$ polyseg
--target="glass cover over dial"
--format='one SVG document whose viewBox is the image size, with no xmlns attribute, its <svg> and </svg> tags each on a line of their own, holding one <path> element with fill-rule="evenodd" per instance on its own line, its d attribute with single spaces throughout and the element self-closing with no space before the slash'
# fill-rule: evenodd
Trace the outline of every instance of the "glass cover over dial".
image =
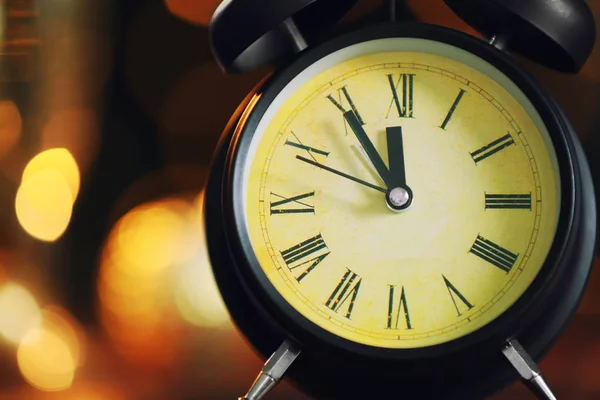
<svg viewBox="0 0 600 400">
<path fill-rule="evenodd" d="M 543 266 L 555 235 L 560 205 L 560 185 L 556 157 L 547 130 L 531 103 L 515 84 L 493 66 L 474 55 L 449 45 L 423 39 L 391 38 L 357 44 L 328 55 L 296 76 L 271 103 L 254 133 L 243 167 L 244 226 L 260 268 L 278 293 L 304 317 L 333 334 L 357 343 L 384 348 L 417 348 L 445 343 L 475 331 L 502 315 L 527 290 Z"/>
</svg>

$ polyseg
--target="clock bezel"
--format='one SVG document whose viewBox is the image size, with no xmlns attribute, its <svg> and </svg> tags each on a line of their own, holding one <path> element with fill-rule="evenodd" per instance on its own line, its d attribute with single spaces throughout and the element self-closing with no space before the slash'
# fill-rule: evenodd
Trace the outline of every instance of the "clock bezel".
<svg viewBox="0 0 600 400">
<path fill-rule="evenodd" d="M 478 345 L 488 348 L 497 347 L 507 338 L 514 336 L 527 324 L 544 305 L 552 294 L 553 284 L 567 266 L 562 260 L 572 233 L 576 194 L 574 155 L 573 144 L 554 104 L 535 80 L 504 53 L 475 37 L 447 28 L 419 23 L 383 24 L 369 27 L 343 35 L 303 53 L 289 65 L 274 74 L 256 97 L 255 105 L 247 109 L 243 121 L 236 130 L 227 159 L 228 171 L 223 187 L 224 209 L 227 222 L 227 236 L 237 257 L 239 274 L 267 312 L 286 329 L 288 334 L 302 345 L 316 347 L 331 346 L 340 350 L 364 356 L 385 359 L 408 359 L 440 356 Z M 337 336 L 309 320 L 289 305 L 269 281 L 256 258 L 246 231 L 243 213 L 245 196 L 241 194 L 245 161 L 252 137 L 265 112 L 281 90 L 302 71 L 320 59 L 340 49 L 361 42 L 392 37 L 408 37 L 438 41 L 467 51 L 493 65 L 518 86 L 532 104 L 544 122 L 555 149 L 559 169 L 561 188 L 561 210 L 554 240 L 545 263 L 531 285 L 519 299 L 501 315 L 485 326 L 460 338 L 440 344 L 426 347 L 406 349 L 382 348 L 361 344 Z M 546 335 L 549 342 L 556 334 L 552 332 Z M 571 298 L 575 306 L 579 299 Z"/>
</svg>

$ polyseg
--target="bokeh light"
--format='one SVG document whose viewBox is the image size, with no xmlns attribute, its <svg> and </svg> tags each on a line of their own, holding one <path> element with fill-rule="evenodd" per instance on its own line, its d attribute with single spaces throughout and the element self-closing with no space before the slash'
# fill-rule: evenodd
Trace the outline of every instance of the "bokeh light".
<svg viewBox="0 0 600 400">
<path fill-rule="evenodd" d="M 205 246 L 200 215 L 203 195 L 190 200 L 169 198 L 139 205 L 128 212 L 114 225 L 103 253 L 98 287 L 101 303 L 101 314 L 105 328 L 123 354 L 132 361 L 142 363 L 147 367 L 151 365 L 165 365 L 179 355 L 175 343 L 165 346 L 166 342 L 176 342 L 187 325 L 208 328 L 230 327 L 229 316 L 222 301 L 211 272 Z"/>
<path fill-rule="evenodd" d="M 221 1 L 222 0 L 204 0 L 200 1 L 196 0 L 165 0 L 167 6 L 170 12 L 178 17 L 190 22 L 207 26 L 214 12 Z"/>
<path fill-rule="evenodd" d="M 28 332 L 39 327 L 41 322 L 41 315 L 39 307 L 35 299 L 27 289 L 20 285 L 15 283 L 10 282 L 0 287 L 0 334 L 7 340 L 15 344 L 20 343 L 22 339 L 26 336 Z"/>
<path fill-rule="evenodd" d="M 71 218 L 73 205 L 78 195 L 80 184 L 80 174 L 76 161 L 68 150 L 63 148 L 56 148 L 41 152 L 28 163 L 23 172 L 21 184 L 16 194 L 15 207 L 17 218 L 23 229 L 33 237 L 43 241 L 55 241 L 64 233 L 68 226 Z"/>
<path fill-rule="evenodd" d="M 204 228 L 202 224 L 202 219 L 204 191 L 194 199 L 193 206 L 194 210 L 190 223 L 197 233 L 197 250 L 193 259 L 181 266 L 175 296 L 175 300 L 180 314 L 186 321 L 199 327 L 224 328 L 229 328 L 230 318 L 228 312 L 220 294 L 212 272 L 205 244 Z"/>
<path fill-rule="evenodd" d="M 56 391 L 68 389 L 73 383 L 76 371 L 80 363 L 81 349 L 81 343 L 75 329 L 68 321 L 63 312 L 55 308 L 49 308 L 42 311 L 42 324 L 38 327 L 30 330 L 20 343 L 17 352 L 17 360 L 20 372 L 29 384 L 43 391 Z"/>
<path fill-rule="evenodd" d="M 0 101 L 0 159 L 10 152 L 18 142 L 22 131 L 22 121 L 20 113 L 14 102 L 4 100 L 6 101 Z"/>
<path fill-rule="evenodd" d="M 129 211 L 116 224 L 108 238 L 103 254 L 98 289 L 102 306 L 101 313 L 107 332 L 116 343 L 119 350 L 132 362 L 138 362 L 148 367 L 168 364 L 178 355 L 173 347 L 165 346 L 165 342 L 176 342 L 181 323 L 174 311 L 172 297 L 176 267 L 190 259 L 193 254 L 195 240 L 187 222 L 190 212 L 190 205 L 182 200 L 172 198 L 159 201 L 143 204 Z"/>
<path fill-rule="evenodd" d="M 23 229 L 33 237 L 43 241 L 55 241 L 64 233 L 70 221 L 72 212 L 72 194 L 70 186 L 63 176 L 55 169 L 39 170 L 29 175 L 19 188 L 16 195 L 15 206 L 17 218 Z"/>
<path fill-rule="evenodd" d="M 67 344 L 62 338 L 55 333 L 51 331 L 43 329 L 34 329 L 28 333 L 21 343 L 18 350 L 17 357 L 20 370 L 26 380 L 32 385 L 42 390 L 63 390 L 71 386 L 74 378 L 75 366 L 75 362 Z"/>
<path fill-rule="evenodd" d="M 99 128 L 97 118 L 94 112 L 90 109 L 79 107 L 74 107 L 61 110 L 53 115 L 44 127 L 42 134 L 42 149 L 56 152 L 56 149 L 67 149 L 79 168 L 76 169 L 70 168 L 71 171 L 79 170 L 83 173 L 93 162 L 97 153 L 99 144 Z M 74 183 L 78 182 L 79 178 L 72 177 Z M 65 154 L 59 157 L 63 157 L 66 161 L 68 158 Z M 73 193 L 77 195 L 77 189 Z"/>
<path fill-rule="evenodd" d="M 23 172 L 22 181 L 24 183 L 37 172 L 51 170 L 57 170 L 67 182 L 73 199 L 72 203 L 74 203 L 78 195 L 80 184 L 80 175 L 78 166 L 70 151 L 65 148 L 53 148 L 42 152 L 37 155 L 28 163 Z"/>
</svg>

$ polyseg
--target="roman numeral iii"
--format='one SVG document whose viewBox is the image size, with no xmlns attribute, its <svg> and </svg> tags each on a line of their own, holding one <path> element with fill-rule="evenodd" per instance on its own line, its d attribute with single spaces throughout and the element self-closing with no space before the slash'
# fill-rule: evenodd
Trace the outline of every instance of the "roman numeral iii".
<svg viewBox="0 0 600 400">
<path fill-rule="evenodd" d="M 441 275 L 447 288 L 455 308 L 458 316 L 462 315 L 460 311 L 457 302 L 457 298 L 461 302 L 467 307 L 467 310 L 471 310 L 474 307 L 456 287 L 443 275 Z"/>
<path fill-rule="evenodd" d="M 389 285 L 389 297 L 386 329 L 392 329 L 397 330 L 400 322 L 402 319 L 404 321 L 404 325 L 408 330 L 412 329 L 406 296 L 404 286 L 402 287 L 396 303 L 396 287 L 392 285 Z"/>
<path fill-rule="evenodd" d="M 330 251 L 320 233 L 286 250 L 280 252 L 285 263 L 292 272 L 300 271 L 300 274 L 296 278 L 299 283 L 324 260 L 330 253 Z"/>
<path fill-rule="evenodd" d="M 360 276 L 348 269 L 343 276 L 327 301 L 325 305 L 333 311 L 339 313 L 340 311 L 344 313 L 345 318 L 350 319 L 359 290 L 362 279 Z M 345 311 L 341 308 L 344 307 Z"/>
<path fill-rule="evenodd" d="M 532 207 L 532 197 L 531 193 L 527 194 L 491 194 L 485 193 L 485 209 L 525 209 L 531 211 Z"/>
<path fill-rule="evenodd" d="M 506 148 L 510 146 L 516 144 L 509 132 L 508 134 L 475 151 L 470 154 L 476 164 L 482 161 Z"/>
<path fill-rule="evenodd" d="M 388 74 L 387 76 L 390 88 L 392 92 L 392 104 L 390 104 L 390 110 L 393 104 L 394 105 L 399 117 L 404 118 L 414 118 L 414 80 L 415 74 L 401 74 L 395 83 L 393 74 Z M 401 94 L 398 93 L 398 89 L 401 84 Z M 388 118 L 389 116 L 389 109 L 388 111 Z"/>
<path fill-rule="evenodd" d="M 313 191 L 307 193 L 298 195 L 288 198 L 275 193 L 271 192 L 271 198 L 277 200 L 270 202 L 270 214 L 289 214 L 308 213 L 315 214 L 314 205 L 308 203 L 314 199 L 315 192 Z"/>
<path fill-rule="evenodd" d="M 478 235 L 472 247 L 469 252 L 475 255 L 485 261 L 495 266 L 508 274 L 516 262 L 519 255 L 514 253 L 483 237 Z"/>
</svg>

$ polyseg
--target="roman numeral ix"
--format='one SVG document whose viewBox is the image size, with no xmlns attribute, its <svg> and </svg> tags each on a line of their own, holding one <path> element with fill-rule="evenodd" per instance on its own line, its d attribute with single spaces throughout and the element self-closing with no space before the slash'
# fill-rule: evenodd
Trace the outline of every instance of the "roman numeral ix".
<svg viewBox="0 0 600 400">
<path fill-rule="evenodd" d="M 304 199 L 314 198 L 315 192 L 314 191 L 307 193 L 287 198 L 272 192 L 270 197 L 279 199 L 270 203 L 270 214 L 287 214 L 308 213 L 315 214 L 314 205 L 310 204 Z"/>
<path fill-rule="evenodd" d="M 408 330 L 412 329 L 406 296 L 404 286 L 402 287 L 397 304 L 395 298 L 395 286 L 389 284 L 389 298 L 387 320 L 387 329 L 392 329 L 397 330 L 401 319 L 404 320 L 405 325 Z"/>
<path fill-rule="evenodd" d="M 531 193 L 527 194 L 491 194 L 485 193 L 485 209 L 525 209 L 531 211 L 532 207 L 532 197 Z"/>
<path fill-rule="evenodd" d="M 519 255 L 514 253 L 483 237 L 478 235 L 472 247 L 469 252 L 475 255 L 485 261 L 495 266 L 508 274 L 516 262 Z"/>
<path fill-rule="evenodd" d="M 392 101 L 389 108 L 387 117 L 389 118 L 389 114 L 393 104 L 397 111 L 399 117 L 404 118 L 414 118 L 414 80 L 415 74 L 400 74 L 398 80 L 394 82 L 394 74 L 387 74 L 388 80 L 392 94 Z M 400 84 L 402 84 L 401 95 L 399 95 L 398 90 Z"/>
<path fill-rule="evenodd" d="M 329 298 L 325 304 L 329 308 L 333 311 L 339 313 L 344 305 L 346 306 L 345 313 L 346 318 L 350 319 L 351 315 L 360 286 L 362 279 L 360 276 L 348 269 L 347 271 L 341 279 Z"/>
<path fill-rule="evenodd" d="M 285 250 L 280 252 L 285 263 L 292 272 L 301 271 L 299 275 L 295 277 L 299 283 L 324 260 L 330 253 L 330 252 L 321 234 L 319 234 Z"/>
</svg>

